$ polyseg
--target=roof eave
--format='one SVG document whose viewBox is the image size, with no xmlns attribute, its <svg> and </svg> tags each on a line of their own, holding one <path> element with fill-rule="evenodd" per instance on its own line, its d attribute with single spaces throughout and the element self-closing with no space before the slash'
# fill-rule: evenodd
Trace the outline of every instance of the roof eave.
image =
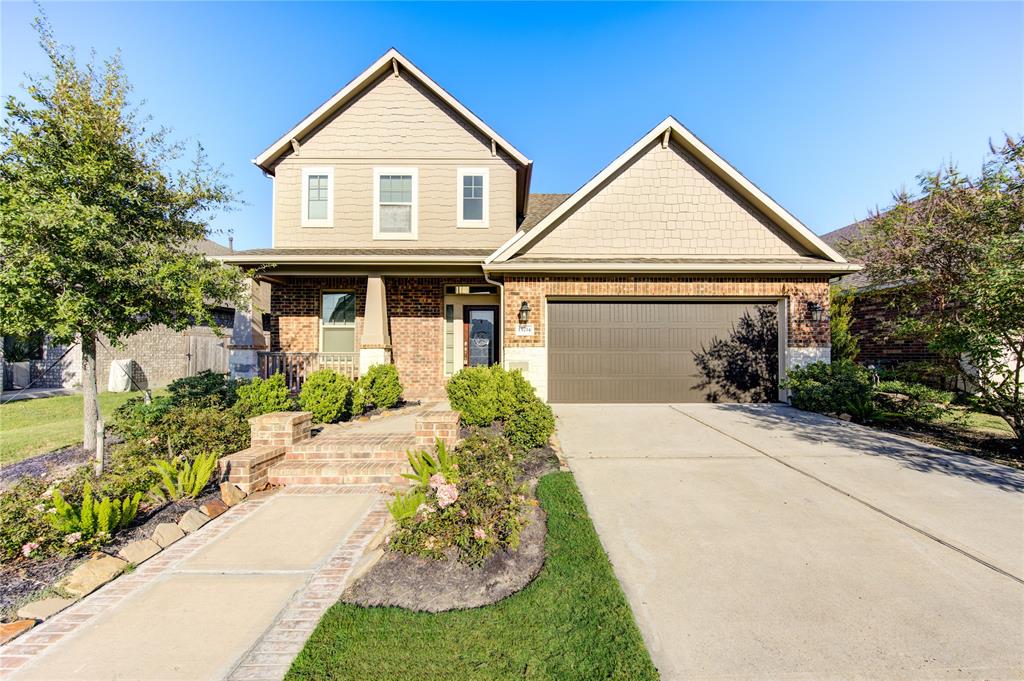
<svg viewBox="0 0 1024 681">
<path fill-rule="evenodd" d="M 827 262 L 782 264 L 776 263 L 648 263 L 595 263 L 591 262 L 575 263 L 558 263 L 505 261 L 485 263 L 482 268 L 486 272 L 611 273 L 629 273 L 634 272 L 655 273 L 703 274 L 756 273 L 783 274 L 809 274 L 836 275 L 847 274 L 860 270 L 861 266 L 856 264 Z"/>
</svg>

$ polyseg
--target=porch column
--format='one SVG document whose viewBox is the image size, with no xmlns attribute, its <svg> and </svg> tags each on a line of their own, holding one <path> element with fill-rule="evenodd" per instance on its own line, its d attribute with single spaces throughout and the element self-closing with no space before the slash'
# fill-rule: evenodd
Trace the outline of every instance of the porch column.
<svg viewBox="0 0 1024 681">
<path fill-rule="evenodd" d="M 372 365 L 390 363 L 391 359 L 391 342 L 388 330 L 388 320 L 386 294 L 383 278 L 378 275 L 370 275 L 367 279 L 367 287 L 363 325 L 359 348 L 360 374 L 364 374 Z"/>
<path fill-rule="evenodd" d="M 248 379 L 257 377 L 259 370 L 257 353 L 268 349 L 266 336 L 262 327 L 262 314 L 269 309 L 269 284 L 257 282 L 249 278 L 248 282 L 249 292 L 248 299 L 244 305 L 236 306 L 229 348 L 229 368 L 231 377 Z"/>
</svg>

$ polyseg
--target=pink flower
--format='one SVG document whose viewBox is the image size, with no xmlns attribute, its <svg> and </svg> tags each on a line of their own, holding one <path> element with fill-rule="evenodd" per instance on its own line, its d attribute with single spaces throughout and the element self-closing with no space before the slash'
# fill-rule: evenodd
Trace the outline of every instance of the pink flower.
<svg viewBox="0 0 1024 681">
<path fill-rule="evenodd" d="M 429 486 L 435 490 L 446 483 L 444 476 L 440 473 L 436 473 L 429 478 Z"/>
<path fill-rule="evenodd" d="M 82 532 L 75 532 L 69 534 L 64 537 L 64 542 L 68 545 L 72 545 L 76 543 L 81 540 L 82 536 Z"/>
<path fill-rule="evenodd" d="M 468 516 L 468 512 L 464 509 L 461 509 L 459 512 L 460 517 L 464 518 Z"/>
<path fill-rule="evenodd" d="M 455 485 L 451 484 L 443 484 L 436 488 L 436 492 L 438 501 L 438 506 L 441 508 L 445 508 L 455 502 L 458 498 L 458 491 Z"/>
<path fill-rule="evenodd" d="M 43 504 L 39 504 L 33 507 L 33 509 L 39 513 L 43 513 L 46 509 L 45 505 Z"/>
<path fill-rule="evenodd" d="M 480 527 L 476 527 L 473 531 L 474 538 L 478 540 L 482 540 L 486 539 L 487 535 L 486 531 Z"/>
<path fill-rule="evenodd" d="M 40 544 L 35 542 L 30 542 L 25 544 L 21 547 L 21 551 L 24 557 L 29 557 L 35 550 L 39 548 Z"/>
</svg>

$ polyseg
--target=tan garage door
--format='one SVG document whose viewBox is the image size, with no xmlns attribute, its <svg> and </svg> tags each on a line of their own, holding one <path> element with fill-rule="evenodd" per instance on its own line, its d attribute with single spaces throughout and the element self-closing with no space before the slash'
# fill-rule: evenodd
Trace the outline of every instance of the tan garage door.
<svg viewBox="0 0 1024 681">
<path fill-rule="evenodd" d="M 729 402 L 769 401 L 777 399 L 778 333 L 776 303 L 748 302 L 554 301 L 548 303 L 549 400 L 556 403 Z"/>
</svg>

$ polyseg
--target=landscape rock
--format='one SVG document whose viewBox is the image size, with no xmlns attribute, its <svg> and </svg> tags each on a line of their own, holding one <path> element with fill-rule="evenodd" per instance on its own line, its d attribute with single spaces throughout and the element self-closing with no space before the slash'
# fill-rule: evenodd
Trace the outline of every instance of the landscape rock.
<svg viewBox="0 0 1024 681">
<path fill-rule="evenodd" d="M 25 619 L 9 623 L 0 624 L 0 645 L 5 644 L 31 629 L 37 623 L 32 619 Z"/>
<path fill-rule="evenodd" d="M 166 548 L 186 535 L 177 524 L 169 523 L 162 523 L 157 526 L 152 535 L 152 540 L 162 548 Z"/>
<path fill-rule="evenodd" d="M 33 620 L 45 620 L 65 609 L 76 602 L 76 599 L 72 599 L 56 597 L 52 597 L 28 603 L 17 610 L 18 617 Z"/>
<path fill-rule="evenodd" d="M 229 507 L 236 505 L 246 498 L 247 494 L 232 483 L 228 482 L 223 482 L 220 486 L 221 497 L 224 503 Z"/>
<path fill-rule="evenodd" d="M 208 516 L 195 509 L 189 509 L 178 522 L 178 527 L 187 533 L 194 532 L 211 520 Z"/>
<path fill-rule="evenodd" d="M 222 501 L 218 499 L 213 499 L 199 506 L 200 511 L 212 519 L 217 517 L 228 510 L 228 506 Z"/>
<path fill-rule="evenodd" d="M 127 565 L 127 562 L 119 558 L 103 554 L 99 557 L 95 557 L 80 565 L 67 577 L 60 584 L 60 588 L 67 592 L 77 596 L 85 596 L 110 581 L 120 574 Z"/>
<path fill-rule="evenodd" d="M 138 565 L 160 552 L 161 546 L 151 539 L 142 539 L 126 545 L 118 552 L 118 556 L 122 558 L 130 563 Z"/>
</svg>

